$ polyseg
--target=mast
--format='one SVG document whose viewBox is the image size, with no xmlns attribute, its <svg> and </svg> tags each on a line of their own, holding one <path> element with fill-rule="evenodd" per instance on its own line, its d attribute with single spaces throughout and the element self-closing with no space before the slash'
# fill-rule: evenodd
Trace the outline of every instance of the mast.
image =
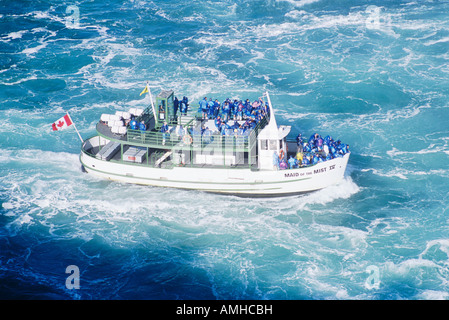
<svg viewBox="0 0 449 320">
<path fill-rule="evenodd" d="M 150 87 L 149 86 L 147 81 L 148 91 L 149 95 L 152 108 L 153 113 L 155 120 L 157 126 L 158 124 L 158 117 L 156 116 L 156 112 L 155 107 L 153 102 L 153 98 Z"/>
<path fill-rule="evenodd" d="M 268 127 L 270 127 L 270 130 L 277 131 L 278 129 L 276 120 L 270 97 L 268 91 L 266 91 L 264 95 L 267 97 L 267 101 L 269 106 L 270 115 L 269 122 L 267 126 Z"/>
</svg>

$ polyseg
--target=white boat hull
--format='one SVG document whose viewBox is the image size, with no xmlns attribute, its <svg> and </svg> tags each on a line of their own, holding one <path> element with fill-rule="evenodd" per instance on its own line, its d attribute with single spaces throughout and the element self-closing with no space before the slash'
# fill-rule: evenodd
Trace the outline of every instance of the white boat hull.
<svg viewBox="0 0 449 320">
<path fill-rule="evenodd" d="M 343 178 L 350 154 L 346 154 L 342 157 L 330 160 L 308 167 L 283 170 L 253 170 L 249 168 L 183 167 L 179 166 L 168 169 L 164 168 L 157 168 L 141 164 L 132 164 L 124 162 L 100 160 L 82 150 L 80 160 L 86 172 L 102 178 L 127 183 L 165 187 L 198 190 L 208 192 L 228 194 L 243 196 L 282 196 L 309 192 L 321 189 L 340 182 Z M 95 137 L 86 141 L 93 146 L 99 139 Z"/>
</svg>

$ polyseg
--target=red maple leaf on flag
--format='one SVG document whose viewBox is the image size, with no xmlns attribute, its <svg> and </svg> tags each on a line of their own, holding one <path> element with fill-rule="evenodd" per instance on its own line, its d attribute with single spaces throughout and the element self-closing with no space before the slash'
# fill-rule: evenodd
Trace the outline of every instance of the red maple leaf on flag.
<svg viewBox="0 0 449 320">
<path fill-rule="evenodd" d="M 65 116 L 59 119 L 55 122 L 52 125 L 53 131 L 56 131 L 61 130 L 72 125 L 72 122 L 70 117 L 67 113 Z"/>
</svg>

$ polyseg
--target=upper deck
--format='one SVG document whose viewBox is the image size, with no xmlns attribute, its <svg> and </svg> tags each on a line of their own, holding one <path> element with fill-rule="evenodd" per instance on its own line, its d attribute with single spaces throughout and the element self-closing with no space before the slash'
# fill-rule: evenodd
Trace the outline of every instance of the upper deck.
<svg viewBox="0 0 449 320">
<path fill-rule="evenodd" d="M 96 128 L 98 135 L 107 139 L 116 141 L 128 147 L 133 146 L 146 149 L 148 157 L 153 153 L 157 152 L 185 153 L 183 164 L 230 164 L 248 166 L 254 168 L 257 164 L 257 134 L 269 123 L 269 113 L 264 109 L 261 113 L 256 112 L 246 115 L 219 110 L 216 114 L 205 115 L 195 110 L 188 111 L 184 110 L 178 115 L 174 107 L 173 91 L 162 91 L 156 98 L 156 108 L 152 102 L 145 110 L 132 109 L 128 112 L 118 112 L 114 115 L 103 115 L 97 124 Z M 132 128 L 132 120 L 139 125 L 143 124 L 142 128 Z M 226 117 L 225 121 L 221 121 L 222 117 Z"/>
<path fill-rule="evenodd" d="M 122 141 L 138 146 L 160 149 L 178 148 L 182 147 L 201 152 L 205 147 L 212 148 L 231 148 L 235 151 L 248 152 L 255 143 L 259 131 L 265 127 L 269 120 L 269 113 L 264 108 L 263 112 L 244 115 L 236 112 L 226 115 L 226 120 L 222 121 L 225 110 L 214 114 L 210 114 L 205 117 L 199 112 L 194 110 L 183 112 L 178 116 L 173 105 L 173 91 L 162 91 L 156 98 L 156 108 L 152 103 L 144 110 L 132 109 L 128 112 L 118 112 L 114 115 L 103 115 L 96 127 L 97 133 L 108 139 Z M 131 122 L 134 119 L 138 125 L 144 123 L 144 129 L 132 129 Z M 221 123 L 217 125 L 218 118 Z M 165 123 L 166 127 L 161 131 Z"/>
</svg>

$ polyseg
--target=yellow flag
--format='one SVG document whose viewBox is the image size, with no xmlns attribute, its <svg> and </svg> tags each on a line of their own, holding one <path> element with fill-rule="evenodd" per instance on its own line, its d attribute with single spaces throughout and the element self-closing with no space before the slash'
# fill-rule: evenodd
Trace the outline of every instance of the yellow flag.
<svg viewBox="0 0 449 320">
<path fill-rule="evenodd" d="M 147 85 L 140 94 L 140 96 L 143 94 L 148 92 L 148 85 Z"/>
</svg>

